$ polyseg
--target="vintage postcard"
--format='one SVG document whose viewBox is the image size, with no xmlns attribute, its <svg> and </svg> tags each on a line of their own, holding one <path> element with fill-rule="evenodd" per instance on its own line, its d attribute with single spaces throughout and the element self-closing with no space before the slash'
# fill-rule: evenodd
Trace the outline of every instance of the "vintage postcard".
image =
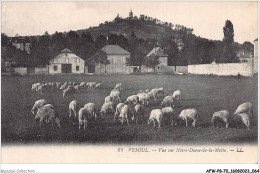
<svg viewBox="0 0 260 174">
<path fill-rule="evenodd" d="M 210 2 L 97 2 L 12 2 L 2 1 L 1 62 L 1 122 L 2 164 L 45 164 L 129 164 L 185 164 L 235 164 L 258 164 L 258 1 Z"/>
</svg>

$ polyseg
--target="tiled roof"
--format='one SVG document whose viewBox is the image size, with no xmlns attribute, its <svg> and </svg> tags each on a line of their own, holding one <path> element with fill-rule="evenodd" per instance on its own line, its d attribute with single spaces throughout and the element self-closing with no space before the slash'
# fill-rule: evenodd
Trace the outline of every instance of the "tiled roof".
<svg viewBox="0 0 260 174">
<path fill-rule="evenodd" d="M 147 54 L 147 57 L 153 54 L 154 54 L 159 57 L 167 57 L 168 55 L 164 53 L 162 49 L 159 47 L 154 47 L 152 51 L 151 52 Z"/>
<path fill-rule="evenodd" d="M 117 45 L 108 45 L 104 46 L 101 50 L 103 51 L 108 55 L 130 55 L 130 53 L 126 50 Z"/>
</svg>

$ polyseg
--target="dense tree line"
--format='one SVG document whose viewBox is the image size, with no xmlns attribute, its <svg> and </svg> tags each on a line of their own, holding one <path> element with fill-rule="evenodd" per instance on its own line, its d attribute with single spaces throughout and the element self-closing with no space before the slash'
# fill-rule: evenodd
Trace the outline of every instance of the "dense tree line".
<svg viewBox="0 0 260 174">
<path fill-rule="evenodd" d="M 2 47 L 5 47 L 5 53 L 2 52 L 2 58 L 8 58 L 15 61 L 17 66 L 39 67 L 48 64 L 49 60 L 55 57 L 58 53 L 66 47 L 83 59 L 86 60 L 93 56 L 98 57 L 99 54 L 104 58 L 98 59 L 100 63 L 108 64 L 109 63 L 99 50 L 107 44 L 118 45 L 127 50 L 131 53 L 130 59 L 127 59 L 127 64 L 137 66 L 146 65 L 152 67 L 160 63 L 154 55 L 149 59 L 145 56 L 156 46 L 160 46 L 169 57 L 168 61 L 168 65 L 172 66 L 176 66 L 192 64 L 203 64 L 210 63 L 214 60 L 219 63 L 237 62 L 237 58 L 234 52 L 242 48 L 243 49 L 252 50 L 252 45 L 250 42 L 246 42 L 242 45 L 233 42 L 234 32 L 232 23 L 227 20 L 224 28 L 223 29 L 224 36 L 223 41 L 215 41 L 195 36 L 192 32 L 188 32 L 183 28 L 179 29 L 178 36 L 174 35 L 165 37 L 161 39 L 149 38 L 148 39 L 138 38 L 133 31 L 128 39 L 123 35 L 117 35 L 112 33 L 108 35 L 100 35 L 94 39 L 90 33 L 86 32 L 80 35 L 74 31 L 70 31 L 67 33 L 56 32 L 52 35 L 49 35 L 47 31 L 43 35 L 36 37 L 30 37 L 29 39 L 31 43 L 31 52 L 29 55 L 24 51 L 17 50 L 9 41 L 8 36 L 2 33 L 1 35 L 2 39 Z M 176 39 L 182 41 L 184 45 L 182 50 L 178 49 Z M 148 17 L 140 16 L 142 20 L 159 22 L 155 19 L 148 19 Z"/>
</svg>

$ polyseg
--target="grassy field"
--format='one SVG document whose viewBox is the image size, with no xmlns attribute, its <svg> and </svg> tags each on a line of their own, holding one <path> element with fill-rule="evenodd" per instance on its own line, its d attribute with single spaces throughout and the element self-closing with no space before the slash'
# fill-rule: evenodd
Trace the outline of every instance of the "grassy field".
<svg viewBox="0 0 260 174">
<path fill-rule="evenodd" d="M 216 144 L 239 143 L 257 143 L 257 84 L 257 77 L 251 78 L 242 78 L 240 81 L 234 77 L 199 76 L 193 75 L 159 75 L 152 74 L 148 75 L 70 75 L 48 76 L 44 75 L 18 76 L 6 76 L 2 75 L 2 105 L 1 109 L 2 133 L 2 144 L 19 143 L 25 144 L 32 143 L 82 143 L 97 144 L 101 143 L 116 144 L 122 143 L 131 144 L 155 144 L 159 143 L 168 144 Z M 68 117 L 68 108 L 69 102 L 75 99 L 79 102 L 80 107 L 89 102 L 94 102 L 99 109 L 103 103 L 105 98 L 118 82 L 122 82 L 124 89 L 122 96 L 124 101 L 128 95 L 135 94 L 142 89 L 151 89 L 157 87 L 164 87 L 166 90 L 166 95 L 171 95 L 174 90 L 181 89 L 183 100 L 175 104 L 175 114 L 176 116 L 184 109 L 193 107 L 197 109 L 199 113 L 198 125 L 194 128 L 181 125 L 172 127 L 163 125 L 161 130 L 148 126 L 146 120 L 145 123 L 136 125 L 132 122 L 129 126 L 118 123 L 114 123 L 112 115 L 107 115 L 104 119 L 92 124 L 87 130 L 78 130 L 78 124 L 70 124 Z M 250 130 L 244 129 L 226 128 L 213 128 L 210 124 L 211 117 L 215 111 L 226 109 L 232 114 L 238 105 L 247 101 L 252 102 L 254 109 L 253 118 L 251 118 L 251 126 Z M 36 82 L 54 82 L 57 81 L 63 82 L 68 81 L 79 83 L 83 81 L 91 81 L 102 82 L 102 89 L 83 89 L 78 93 L 64 99 L 62 97 L 62 92 L 56 90 L 48 93 L 40 94 L 31 91 L 31 85 Z M 38 125 L 34 120 L 34 117 L 30 111 L 35 101 L 41 98 L 45 98 L 48 103 L 52 103 L 57 109 L 62 124 L 63 132 L 53 131 L 49 125 L 41 132 Z M 146 110 L 145 118 L 148 119 L 150 112 L 153 108 L 161 108 L 160 103 L 162 99 L 157 102 L 152 102 L 150 106 L 145 108 Z"/>
</svg>

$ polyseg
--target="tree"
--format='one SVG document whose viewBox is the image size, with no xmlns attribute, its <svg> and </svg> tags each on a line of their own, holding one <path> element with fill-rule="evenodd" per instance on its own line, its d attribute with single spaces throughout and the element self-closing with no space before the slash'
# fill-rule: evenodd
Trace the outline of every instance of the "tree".
<svg viewBox="0 0 260 174">
<path fill-rule="evenodd" d="M 110 64 L 110 62 L 107 57 L 107 54 L 103 51 L 101 49 L 97 51 L 96 54 L 93 55 L 93 59 L 95 62 L 96 63 L 102 64 L 105 65 L 105 69 L 106 69 L 106 65 Z M 101 72 L 101 67 L 100 69 L 100 74 Z"/>
<path fill-rule="evenodd" d="M 102 48 L 106 45 L 107 39 L 104 35 L 101 35 L 97 37 L 95 41 L 95 46 L 97 49 L 101 49 Z"/>
<path fill-rule="evenodd" d="M 93 44 L 94 42 L 94 40 L 92 36 L 89 32 L 84 32 L 81 37 L 81 44 L 86 44 L 84 43 Z"/>
<path fill-rule="evenodd" d="M 237 62 L 238 60 L 234 51 L 233 42 L 234 44 L 234 31 L 232 22 L 230 20 L 226 20 L 225 26 L 223 28 L 224 37 L 223 40 L 225 44 L 225 46 L 223 52 L 222 60 L 221 61 L 225 63 Z"/>
<path fill-rule="evenodd" d="M 155 66 L 156 66 L 160 63 L 159 58 L 159 57 L 154 54 L 152 54 L 149 56 L 144 58 L 144 65 L 146 65 L 148 67 L 153 68 L 154 72 L 155 72 Z"/>
<path fill-rule="evenodd" d="M 5 33 L 1 33 L 1 45 L 2 47 L 7 45 L 9 42 L 9 38 Z"/>
</svg>

